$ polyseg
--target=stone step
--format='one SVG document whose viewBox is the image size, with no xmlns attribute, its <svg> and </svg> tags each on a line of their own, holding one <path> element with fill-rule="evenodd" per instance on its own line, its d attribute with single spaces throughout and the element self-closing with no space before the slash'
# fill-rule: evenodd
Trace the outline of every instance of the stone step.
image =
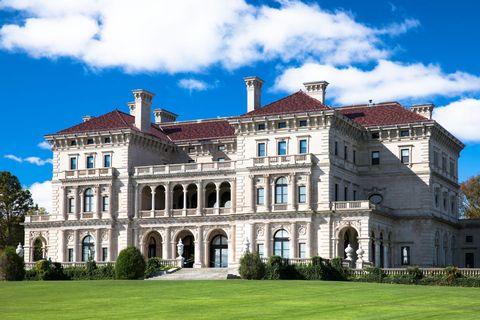
<svg viewBox="0 0 480 320">
<path fill-rule="evenodd" d="M 200 268 L 196 269 L 185 268 L 172 273 L 156 277 L 150 279 L 152 280 L 226 280 L 230 272 L 228 268 Z"/>
</svg>

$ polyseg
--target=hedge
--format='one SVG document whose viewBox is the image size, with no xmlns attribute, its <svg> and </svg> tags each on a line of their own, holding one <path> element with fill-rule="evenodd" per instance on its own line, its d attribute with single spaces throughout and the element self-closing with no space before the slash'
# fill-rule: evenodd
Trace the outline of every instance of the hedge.
<svg viewBox="0 0 480 320">
<path fill-rule="evenodd" d="M 6 247 L 4 251 L 0 255 L 0 280 L 15 281 L 20 281 L 24 279 L 25 275 L 25 265 L 23 259 L 15 253 L 15 248 L 11 247 Z"/>
<path fill-rule="evenodd" d="M 115 268 L 116 279 L 130 280 L 143 279 L 145 275 L 145 261 L 143 256 L 137 248 L 133 246 L 130 246 L 120 252 L 116 261 Z"/>
</svg>

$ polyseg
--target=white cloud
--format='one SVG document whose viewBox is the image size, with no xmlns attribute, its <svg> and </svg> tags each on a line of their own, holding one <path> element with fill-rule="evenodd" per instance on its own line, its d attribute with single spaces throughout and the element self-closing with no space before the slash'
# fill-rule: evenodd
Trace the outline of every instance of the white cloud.
<svg viewBox="0 0 480 320">
<path fill-rule="evenodd" d="M 332 84 L 327 88 L 327 99 L 339 104 L 349 104 L 364 103 L 371 99 L 378 102 L 404 99 L 414 101 L 428 97 L 440 96 L 455 97 L 464 93 L 480 91 L 480 77 L 462 72 L 444 73 L 438 65 L 425 65 L 420 63 L 406 64 L 384 60 L 380 60 L 374 68 L 369 70 L 363 70 L 352 66 L 346 67 L 338 67 L 316 63 L 307 63 L 297 68 L 288 68 L 277 78 L 274 89 L 291 92 L 302 88 L 302 82 L 325 80 Z"/>
<path fill-rule="evenodd" d="M 70 57 L 84 62 L 94 68 L 104 68 L 119 67 L 131 72 L 155 71 L 172 73 L 190 71 L 196 72 L 213 65 L 235 68 L 266 60 L 299 61 L 314 57 L 323 63 L 340 64 L 374 60 L 387 57 L 392 53 L 382 45 L 382 37 L 402 33 L 418 25 L 418 21 L 409 19 L 402 22 L 381 28 L 370 27 L 355 20 L 353 16 L 343 11 L 327 11 L 314 4 L 307 4 L 297 1 L 279 1 L 276 7 L 249 5 L 244 0 L 166 1 L 144 0 L 130 1 L 94 0 L 60 1 L 56 0 L 0 0 L 0 8 L 18 11 L 25 20 L 3 25 L 0 30 L 0 47 L 9 50 L 22 50 L 35 57 Z"/>
<path fill-rule="evenodd" d="M 8 154 L 4 156 L 6 158 L 20 163 L 27 162 L 38 166 L 42 166 L 48 163 L 49 164 L 53 164 L 53 160 L 51 159 L 42 159 L 38 157 L 32 156 L 24 158 L 19 157 L 11 154 Z"/>
<path fill-rule="evenodd" d="M 198 80 L 190 78 L 191 79 L 183 79 L 179 80 L 178 85 L 180 87 L 184 89 L 186 89 L 190 91 L 203 91 L 209 88 L 209 85 L 205 82 Z"/>
<path fill-rule="evenodd" d="M 44 141 L 40 142 L 37 146 L 42 149 L 47 150 L 51 150 L 51 146 L 50 143 L 47 142 L 47 141 Z"/>
<path fill-rule="evenodd" d="M 31 192 L 34 203 L 41 207 L 46 208 L 47 212 L 51 213 L 52 207 L 52 190 L 51 181 L 47 181 L 43 182 L 38 182 L 34 183 L 30 186 L 29 191 Z"/>
<path fill-rule="evenodd" d="M 432 117 L 451 133 L 464 142 L 480 142 L 480 132 L 479 128 L 480 118 L 480 99 L 463 99 L 451 103 L 442 107 L 435 108 Z"/>
</svg>

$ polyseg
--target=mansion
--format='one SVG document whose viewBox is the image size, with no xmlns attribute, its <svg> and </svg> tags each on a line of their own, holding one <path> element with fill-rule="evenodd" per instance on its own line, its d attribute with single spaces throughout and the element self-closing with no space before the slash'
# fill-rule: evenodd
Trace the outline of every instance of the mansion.
<svg viewBox="0 0 480 320">
<path fill-rule="evenodd" d="M 121 250 L 129 246 L 137 246 L 146 257 L 178 258 L 177 245 L 183 243 L 184 266 L 197 268 L 220 267 L 237 267 L 244 252 L 250 250 L 265 258 L 276 255 L 291 259 L 347 257 L 344 250 L 350 246 L 351 257 L 385 268 L 413 265 L 479 267 L 475 234 L 480 227 L 459 218 L 458 157 L 465 145 L 432 119 L 433 104 L 414 105 L 407 109 L 397 102 L 371 103 L 364 105 L 329 107 L 324 102 L 328 82 L 322 81 L 305 83 L 305 89 L 266 105 L 261 105 L 262 79 L 248 76 L 245 80 L 247 94 L 246 113 L 241 116 L 177 122 L 177 114 L 163 109 L 152 109 L 153 94 L 145 90 L 133 90 L 134 102 L 128 103 L 129 113 L 117 110 L 100 116 L 85 116 L 80 124 L 46 136 L 53 149 L 52 210 L 51 214 L 25 217 L 25 261 L 30 262 L 47 257 L 59 262 L 114 261 Z"/>
</svg>

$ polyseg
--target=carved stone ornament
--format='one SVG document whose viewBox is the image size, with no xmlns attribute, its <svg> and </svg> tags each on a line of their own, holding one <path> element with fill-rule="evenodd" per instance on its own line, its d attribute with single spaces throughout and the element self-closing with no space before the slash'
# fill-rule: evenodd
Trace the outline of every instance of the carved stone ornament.
<svg viewBox="0 0 480 320">
<path fill-rule="evenodd" d="M 73 243 L 74 239 L 74 235 L 73 232 L 69 231 L 71 232 L 68 232 L 66 238 L 68 243 Z"/>
<path fill-rule="evenodd" d="M 109 233 L 108 230 L 103 230 L 101 234 L 101 239 L 104 241 L 108 241 L 109 237 Z"/>
<path fill-rule="evenodd" d="M 259 238 L 264 236 L 265 230 L 263 226 L 258 226 L 257 229 L 257 237 L 259 237 Z"/>
<path fill-rule="evenodd" d="M 306 234 L 306 227 L 304 225 L 300 225 L 298 228 L 298 234 L 303 236 L 304 235 Z"/>
</svg>

